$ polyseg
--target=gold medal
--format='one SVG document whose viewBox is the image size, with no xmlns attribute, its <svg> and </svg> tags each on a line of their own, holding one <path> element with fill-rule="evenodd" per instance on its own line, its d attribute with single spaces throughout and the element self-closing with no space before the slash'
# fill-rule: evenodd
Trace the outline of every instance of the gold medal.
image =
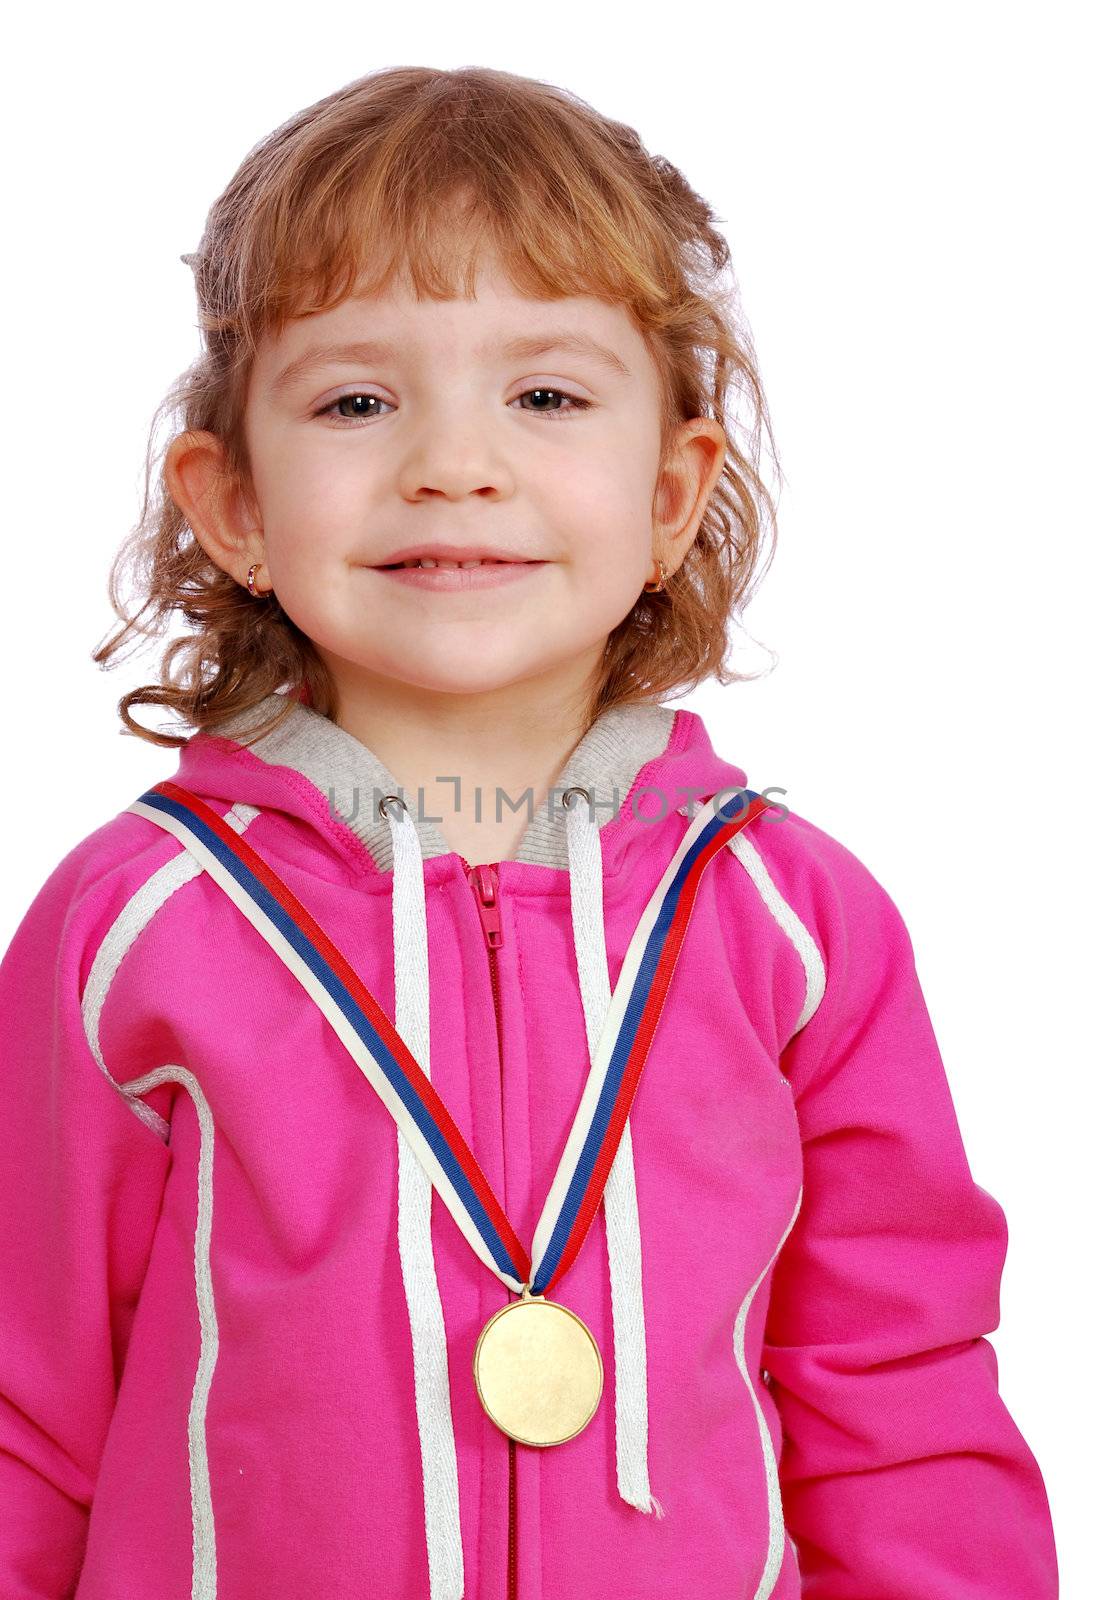
<svg viewBox="0 0 1109 1600">
<path fill-rule="evenodd" d="M 473 1367 L 478 1394 L 486 1414 L 508 1437 L 532 1446 L 545 1447 L 565 1442 L 582 1431 L 596 1412 L 603 1387 L 603 1368 L 598 1348 L 589 1328 L 568 1307 L 525 1292 L 522 1298 L 502 1308 L 485 1324 L 476 1346 Z"/>
</svg>

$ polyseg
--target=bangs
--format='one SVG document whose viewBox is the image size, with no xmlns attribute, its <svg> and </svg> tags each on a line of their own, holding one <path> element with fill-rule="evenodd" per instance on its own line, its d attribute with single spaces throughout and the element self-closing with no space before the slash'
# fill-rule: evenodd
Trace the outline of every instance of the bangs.
<svg viewBox="0 0 1109 1600">
<path fill-rule="evenodd" d="M 493 262 L 524 297 L 554 300 L 579 293 L 624 306 L 646 336 L 663 327 L 674 295 L 673 238 L 644 194 L 644 167 L 656 184 L 660 179 L 633 134 L 626 145 L 610 125 L 560 92 L 483 71 L 480 96 L 463 80 L 434 74 L 398 84 L 403 111 L 383 89 L 371 116 L 363 102 L 347 128 L 342 93 L 315 109 L 312 119 L 273 135 L 264 179 L 257 181 L 242 227 L 235 284 L 211 282 L 200 300 L 220 309 L 206 331 L 230 337 L 249 360 L 263 336 L 279 333 L 290 320 L 330 309 L 352 294 L 376 294 L 399 282 L 421 299 L 474 298 L 476 277 L 483 266 Z"/>
</svg>

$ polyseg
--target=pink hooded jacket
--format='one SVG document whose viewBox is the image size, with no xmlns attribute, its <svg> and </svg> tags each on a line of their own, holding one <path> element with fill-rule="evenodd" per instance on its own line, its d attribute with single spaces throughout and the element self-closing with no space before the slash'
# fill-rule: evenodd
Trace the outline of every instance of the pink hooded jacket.
<svg viewBox="0 0 1109 1600">
<path fill-rule="evenodd" d="M 555 1294 L 596 1336 L 606 1375 L 598 1412 L 575 1438 L 547 1449 L 515 1444 L 482 1410 L 471 1366 L 480 1329 L 512 1296 L 474 1253 L 385 1108 L 310 995 L 180 839 L 129 807 L 64 857 L 28 909 L 0 967 L 0 1293 L 0 1595 L 5 1600 L 360 1600 L 367 1595 L 495 1600 L 673 1600 L 1054 1600 L 1059 1588 L 1049 1507 L 1039 1467 L 999 1395 L 993 1346 L 1007 1233 L 1002 1208 L 973 1181 L 903 921 L 888 895 L 849 849 L 777 805 L 732 837 L 707 865 L 601 1210 Z M 697 714 L 655 705 L 612 709 L 594 722 L 533 814 L 516 859 L 470 868 L 427 816 L 377 803 L 400 788 L 370 750 L 298 700 L 289 722 L 246 749 L 250 714 L 188 740 L 173 781 L 217 810 L 303 902 L 395 1024 L 449 1109 L 521 1238 L 531 1241 L 628 943 L 697 808 L 747 777 L 716 754 Z M 592 792 L 594 806 L 556 804 L 572 784 Z"/>
</svg>

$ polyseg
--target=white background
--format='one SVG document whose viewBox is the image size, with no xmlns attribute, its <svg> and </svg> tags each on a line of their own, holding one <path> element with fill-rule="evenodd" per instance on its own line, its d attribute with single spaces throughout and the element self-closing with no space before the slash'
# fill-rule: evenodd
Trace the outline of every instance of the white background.
<svg viewBox="0 0 1109 1600">
<path fill-rule="evenodd" d="M 975 1178 L 1003 1204 L 1011 1233 L 996 1334 L 1002 1395 L 1039 1460 L 1052 1503 L 1065 1597 L 1100 1588 L 1103 1520 L 1105 1124 L 1103 701 L 1106 386 L 1104 65 L 1092 5 L 707 4 L 659 15 L 616 6 L 316 7 L 274 5 L 54 8 L 20 23 L 1 107 L 5 161 L 4 345 L 5 841 L 0 946 L 62 854 L 176 766 L 176 755 L 121 735 L 115 701 L 152 672 L 152 655 L 103 674 L 89 657 L 113 622 L 105 587 L 110 556 L 138 516 L 147 432 L 161 393 L 199 350 L 190 272 L 177 257 L 197 245 L 207 209 L 251 145 L 296 109 L 387 64 L 490 65 L 559 83 L 636 129 L 712 202 L 730 240 L 783 463 L 779 553 L 749 612 L 732 664 L 775 669 L 752 685 L 703 687 L 685 703 L 704 716 L 718 750 L 858 854 L 893 895 L 908 922 Z"/>
</svg>

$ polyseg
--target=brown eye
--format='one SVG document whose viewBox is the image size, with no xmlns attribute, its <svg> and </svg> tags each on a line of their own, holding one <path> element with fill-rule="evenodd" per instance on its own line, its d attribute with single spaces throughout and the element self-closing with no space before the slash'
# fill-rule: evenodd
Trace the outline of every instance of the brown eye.
<svg viewBox="0 0 1109 1600">
<path fill-rule="evenodd" d="M 384 406 L 390 404 L 381 397 L 364 391 L 356 391 L 339 397 L 316 412 L 314 416 L 333 416 L 338 408 L 348 405 L 356 405 L 354 412 L 341 412 L 335 420 L 354 422 L 366 420 L 373 420 L 382 413 L 366 410 L 366 405 Z"/>
<path fill-rule="evenodd" d="M 564 410 L 557 406 L 541 405 L 536 408 L 529 406 L 524 410 L 534 410 L 537 415 L 556 417 L 572 416 L 574 409 L 582 410 L 589 409 L 592 402 L 585 401 L 558 389 L 546 387 L 536 387 L 523 392 L 517 399 L 539 399 L 546 400 L 553 397 L 555 401 L 564 400 L 569 401 L 569 407 Z"/>
</svg>

